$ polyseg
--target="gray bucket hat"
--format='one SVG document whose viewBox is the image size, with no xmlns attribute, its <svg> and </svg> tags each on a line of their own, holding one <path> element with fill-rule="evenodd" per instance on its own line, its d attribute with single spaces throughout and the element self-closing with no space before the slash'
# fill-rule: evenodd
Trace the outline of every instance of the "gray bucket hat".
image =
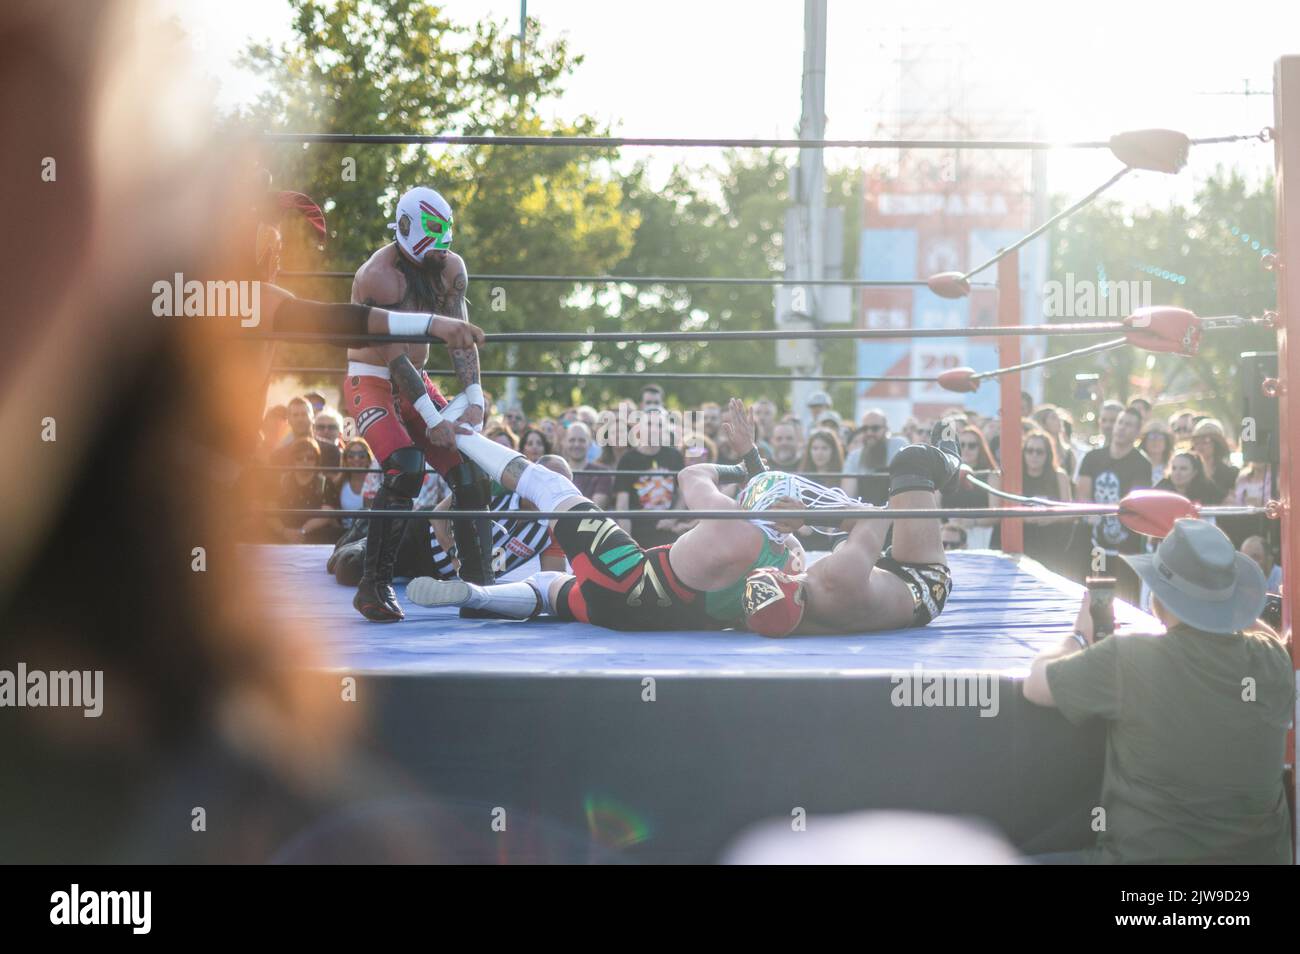
<svg viewBox="0 0 1300 954">
<path fill-rule="evenodd" d="M 1264 575 L 1254 560 L 1235 551 L 1228 537 L 1214 525 L 1202 519 L 1183 518 L 1175 521 L 1172 532 L 1159 544 L 1153 554 L 1120 555 L 1150 588 L 1153 594 L 1174 616 L 1194 628 L 1213 633 L 1235 633 L 1254 623 L 1265 606 L 1266 588 Z"/>
</svg>

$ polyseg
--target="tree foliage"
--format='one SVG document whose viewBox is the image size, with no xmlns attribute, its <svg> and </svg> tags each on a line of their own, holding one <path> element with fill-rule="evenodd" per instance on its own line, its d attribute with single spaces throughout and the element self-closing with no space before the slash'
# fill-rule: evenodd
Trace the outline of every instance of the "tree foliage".
<svg viewBox="0 0 1300 954">
<path fill-rule="evenodd" d="M 1076 214 L 1054 234 L 1050 277 L 1065 284 L 1068 276 L 1095 281 L 1103 274 L 1108 281 L 1151 281 L 1152 304 L 1180 305 L 1200 315 L 1260 315 L 1276 303 L 1275 278 L 1260 266 L 1260 254 L 1273 243 L 1275 210 L 1272 178 L 1253 189 L 1241 174 L 1220 168 L 1197 189 L 1190 203 L 1128 211 L 1113 202 L 1100 202 Z M 1241 418 L 1240 353 L 1275 350 L 1276 338 L 1268 329 L 1254 328 L 1206 334 L 1199 356 L 1154 355 L 1149 369 L 1147 353 L 1125 348 L 1088 361 L 1087 368 L 1071 361 L 1051 370 L 1047 378 L 1047 399 L 1068 407 L 1077 405 L 1071 388 L 1075 372 L 1100 370 L 1105 396 L 1126 400 L 1140 393 L 1168 400 L 1166 413 L 1186 403 L 1218 416 L 1234 430 Z M 1053 354 L 1079 346 L 1079 339 L 1059 338 L 1049 343 Z"/>
</svg>

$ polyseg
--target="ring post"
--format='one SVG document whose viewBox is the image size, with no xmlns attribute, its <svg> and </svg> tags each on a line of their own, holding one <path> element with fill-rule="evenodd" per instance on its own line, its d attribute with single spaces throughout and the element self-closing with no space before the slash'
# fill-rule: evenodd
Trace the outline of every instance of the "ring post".
<svg viewBox="0 0 1300 954">
<path fill-rule="evenodd" d="M 1000 376 L 1000 452 L 1001 488 L 1009 493 L 1022 494 L 1021 372 L 1013 371 Z M 1019 252 L 1012 252 L 998 262 L 998 325 L 1003 326 L 1021 325 Z M 1020 520 L 1004 519 L 1001 523 L 1001 550 L 1008 553 L 1023 553 L 1023 526 Z M 1021 337 L 1013 335 L 998 338 L 999 365 L 1004 368 L 1021 364 Z"/>
<path fill-rule="evenodd" d="M 1274 127 L 1276 175 L 1277 320 L 1280 434 L 1295 434 L 1300 426 L 1300 120 L 1295 119 L 1300 108 L 1300 55 L 1281 56 L 1275 64 Z M 1300 537 L 1297 533 L 1295 506 L 1300 505 L 1300 481 L 1294 442 L 1284 437 L 1280 442 L 1279 492 L 1281 500 L 1281 546 L 1284 578 L 1282 619 L 1283 637 L 1291 642 L 1293 665 L 1300 661 L 1300 653 L 1293 638 L 1294 604 L 1300 593 Z M 1287 757 L 1293 768 L 1292 781 L 1295 785 L 1295 726 L 1288 737 Z M 1292 343 L 1290 331 L 1297 331 L 1297 340 Z M 1293 818 L 1293 839 L 1297 834 Z M 1290 263 L 1294 251 L 1296 264 Z"/>
</svg>

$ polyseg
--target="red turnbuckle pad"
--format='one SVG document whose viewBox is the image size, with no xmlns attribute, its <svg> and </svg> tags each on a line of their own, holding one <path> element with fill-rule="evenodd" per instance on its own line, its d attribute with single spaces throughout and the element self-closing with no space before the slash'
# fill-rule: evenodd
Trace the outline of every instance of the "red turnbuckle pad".
<svg viewBox="0 0 1300 954">
<path fill-rule="evenodd" d="M 1185 134 L 1173 130 L 1161 129 L 1145 129 L 1119 133 L 1110 138 L 1109 146 L 1113 154 L 1128 167 L 1165 173 L 1178 173 L 1186 163 L 1190 147 L 1190 140 Z"/>
<path fill-rule="evenodd" d="M 978 389 L 981 379 L 973 377 L 976 372 L 971 367 L 956 367 L 940 373 L 936 379 L 938 384 L 944 389 L 955 392 L 968 393 L 974 392 Z"/>
<path fill-rule="evenodd" d="M 1119 519 L 1125 527 L 1137 533 L 1156 538 L 1163 538 L 1171 532 L 1175 521 L 1182 518 L 1196 518 L 1199 514 L 1198 506 L 1186 498 L 1174 492 L 1151 489 L 1139 489 L 1128 493 L 1119 503 Z"/>
<path fill-rule="evenodd" d="M 1149 351 L 1182 354 L 1188 356 L 1197 354 L 1202 336 L 1201 319 L 1191 311 L 1173 306 L 1153 306 L 1138 310 L 1123 320 L 1128 343 Z"/>
<path fill-rule="evenodd" d="M 941 297 L 949 299 L 956 299 L 966 297 L 969 293 L 971 288 L 969 279 L 961 272 L 952 271 L 933 274 L 927 280 L 927 284 L 930 290 Z"/>
</svg>

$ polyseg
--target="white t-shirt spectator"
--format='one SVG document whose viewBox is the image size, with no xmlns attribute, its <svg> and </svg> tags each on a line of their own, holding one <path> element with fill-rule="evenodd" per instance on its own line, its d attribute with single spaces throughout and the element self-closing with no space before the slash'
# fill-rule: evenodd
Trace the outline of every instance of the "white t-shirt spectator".
<svg viewBox="0 0 1300 954">
<path fill-rule="evenodd" d="M 360 510 L 369 508 L 381 484 L 381 476 L 376 473 L 366 474 L 360 491 L 353 491 L 351 481 L 345 479 L 340 486 L 339 497 L 340 510 Z M 350 527 L 354 518 L 341 518 L 341 523 L 346 527 Z"/>
</svg>

